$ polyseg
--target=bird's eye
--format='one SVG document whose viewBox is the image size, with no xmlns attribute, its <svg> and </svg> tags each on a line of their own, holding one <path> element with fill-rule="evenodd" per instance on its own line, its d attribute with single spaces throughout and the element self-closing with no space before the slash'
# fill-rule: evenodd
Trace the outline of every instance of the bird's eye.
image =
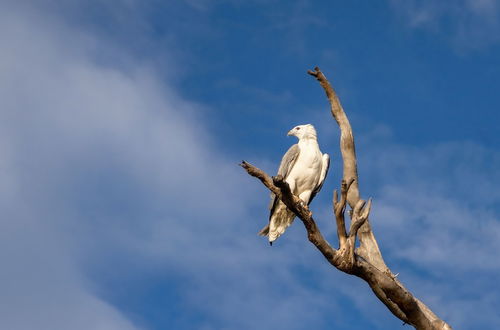
<svg viewBox="0 0 500 330">
<path fill-rule="evenodd" d="M 299 130 L 300 130 L 300 127 L 297 127 L 294 129 Z"/>
</svg>

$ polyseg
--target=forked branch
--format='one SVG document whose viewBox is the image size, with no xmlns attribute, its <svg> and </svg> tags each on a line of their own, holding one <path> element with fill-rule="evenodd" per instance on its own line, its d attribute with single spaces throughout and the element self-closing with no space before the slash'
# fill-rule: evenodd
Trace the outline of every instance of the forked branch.
<svg viewBox="0 0 500 330">
<path fill-rule="evenodd" d="M 370 198 L 367 203 L 359 197 L 358 179 L 354 141 L 351 126 L 334 90 L 322 72 L 317 67 L 312 71 L 307 72 L 316 78 L 324 89 L 330 102 L 332 114 L 341 129 L 341 141 L 340 145 L 343 161 L 344 169 L 339 198 L 337 191 L 334 192 L 333 205 L 339 241 L 339 249 L 333 248 L 322 235 L 313 218 L 312 212 L 297 196 L 293 195 L 286 181 L 280 176 L 272 178 L 263 171 L 244 161 L 240 165 L 252 176 L 256 177 L 288 207 L 303 223 L 307 231 L 308 238 L 333 266 L 344 272 L 361 278 L 367 282 L 375 294 L 397 318 L 419 329 L 452 329 L 449 325 L 436 316 L 431 310 L 409 292 L 397 279 L 385 264 L 372 231 L 369 224 L 369 216 L 372 202 Z M 351 219 L 348 232 L 345 223 L 345 215 L 346 203 L 351 206 Z M 356 238 L 360 240 L 360 247 L 355 250 Z"/>
<path fill-rule="evenodd" d="M 243 161 L 240 165 L 246 170 L 248 174 L 257 178 L 287 206 L 303 223 L 307 231 L 309 241 L 315 245 L 317 249 L 321 252 L 330 263 L 335 266 L 339 263 L 338 259 L 339 255 L 337 250 L 331 247 L 329 243 L 324 238 L 319 230 L 307 205 L 300 200 L 297 196 L 293 195 L 286 181 L 280 176 L 274 177 L 272 178 L 263 171 L 247 162 Z"/>
<path fill-rule="evenodd" d="M 323 88 L 330 103 L 330 107 L 331 113 L 339 126 L 340 130 L 340 146 L 343 162 L 343 179 L 347 182 L 352 178 L 356 179 L 353 185 L 349 190 L 347 198 L 348 202 L 352 209 L 355 208 L 360 198 L 359 193 L 357 165 L 354 138 L 351 126 L 346 114 L 335 91 L 327 79 L 317 66 L 314 70 L 308 70 L 308 74 L 316 78 Z M 380 252 L 377 242 L 371 230 L 368 218 L 359 229 L 359 234 L 360 246 L 358 249 L 358 254 L 383 271 L 389 271 Z"/>
</svg>

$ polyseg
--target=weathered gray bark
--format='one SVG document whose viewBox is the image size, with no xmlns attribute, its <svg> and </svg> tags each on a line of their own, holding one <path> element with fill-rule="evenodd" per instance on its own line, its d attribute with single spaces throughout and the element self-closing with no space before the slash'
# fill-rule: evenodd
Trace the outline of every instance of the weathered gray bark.
<svg viewBox="0 0 500 330">
<path fill-rule="evenodd" d="M 336 220 L 339 243 L 339 248 L 335 249 L 325 240 L 317 226 L 312 214 L 307 205 L 301 202 L 299 198 L 291 193 L 287 183 L 279 176 L 272 178 L 261 170 L 243 160 L 241 165 L 250 175 L 257 178 L 300 218 L 306 228 L 309 241 L 320 251 L 331 265 L 344 272 L 361 278 L 366 281 L 376 295 L 396 317 L 418 329 L 452 329 L 449 325 L 438 317 L 425 305 L 411 294 L 397 279 L 387 266 L 384 261 L 368 219 L 371 206 L 371 198 L 367 203 L 360 198 L 354 140 L 352 130 L 348 119 L 333 88 L 317 66 L 314 71 L 307 72 L 316 78 L 324 89 L 331 106 L 331 113 L 341 129 L 340 145 L 343 161 L 343 179 L 341 185 L 340 200 L 336 190 L 334 194 L 333 207 Z M 351 220 L 349 228 L 347 232 L 344 216 L 347 203 L 351 208 L 350 214 Z M 360 241 L 359 247 L 355 248 L 356 237 Z"/>
</svg>

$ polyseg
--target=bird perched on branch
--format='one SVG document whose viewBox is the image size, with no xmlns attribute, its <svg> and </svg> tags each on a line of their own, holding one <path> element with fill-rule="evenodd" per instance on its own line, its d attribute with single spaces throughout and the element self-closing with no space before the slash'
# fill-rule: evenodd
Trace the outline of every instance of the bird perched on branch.
<svg viewBox="0 0 500 330">
<path fill-rule="evenodd" d="M 297 196 L 308 205 L 320 190 L 327 174 L 329 167 L 329 158 L 328 154 L 321 154 L 317 140 L 317 134 L 314 126 L 310 124 L 296 126 L 288 132 L 288 136 L 296 136 L 300 141 L 296 144 L 292 145 L 282 158 L 278 172 L 288 184 L 292 193 Z M 271 245 L 278 237 L 284 233 L 287 227 L 291 225 L 295 217 L 294 213 L 286 207 L 287 206 L 272 193 L 271 198 L 269 224 L 260 231 L 258 235 L 267 236 Z"/>
</svg>

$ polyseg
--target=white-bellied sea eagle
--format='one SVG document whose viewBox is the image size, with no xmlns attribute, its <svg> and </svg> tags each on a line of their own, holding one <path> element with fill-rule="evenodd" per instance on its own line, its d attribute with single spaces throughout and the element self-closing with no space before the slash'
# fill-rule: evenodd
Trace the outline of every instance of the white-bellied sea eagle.
<svg viewBox="0 0 500 330">
<path fill-rule="evenodd" d="M 288 184 L 293 194 L 299 197 L 302 201 L 308 205 L 321 188 L 326 177 L 329 167 L 329 158 L 328 154 L 321 154 L 317 140 L 317 134 L 314 126 L 310 124 L 296 126 L 288 132 L 288 136 L 296 136 L 299 140 L 299 142 L 290 147 L 283 157 L 279 166 L 278 175 L 281 175 Z M 284 203 L 272 193 L 270 208 L 269 224 L 260 231 L 258 235 L 267 236 L 271 245 L 278 237 L 284 233 L 287 227 L 291 225 L 295 217 L 294 213 L 288 209 Z"/>
</svg>

